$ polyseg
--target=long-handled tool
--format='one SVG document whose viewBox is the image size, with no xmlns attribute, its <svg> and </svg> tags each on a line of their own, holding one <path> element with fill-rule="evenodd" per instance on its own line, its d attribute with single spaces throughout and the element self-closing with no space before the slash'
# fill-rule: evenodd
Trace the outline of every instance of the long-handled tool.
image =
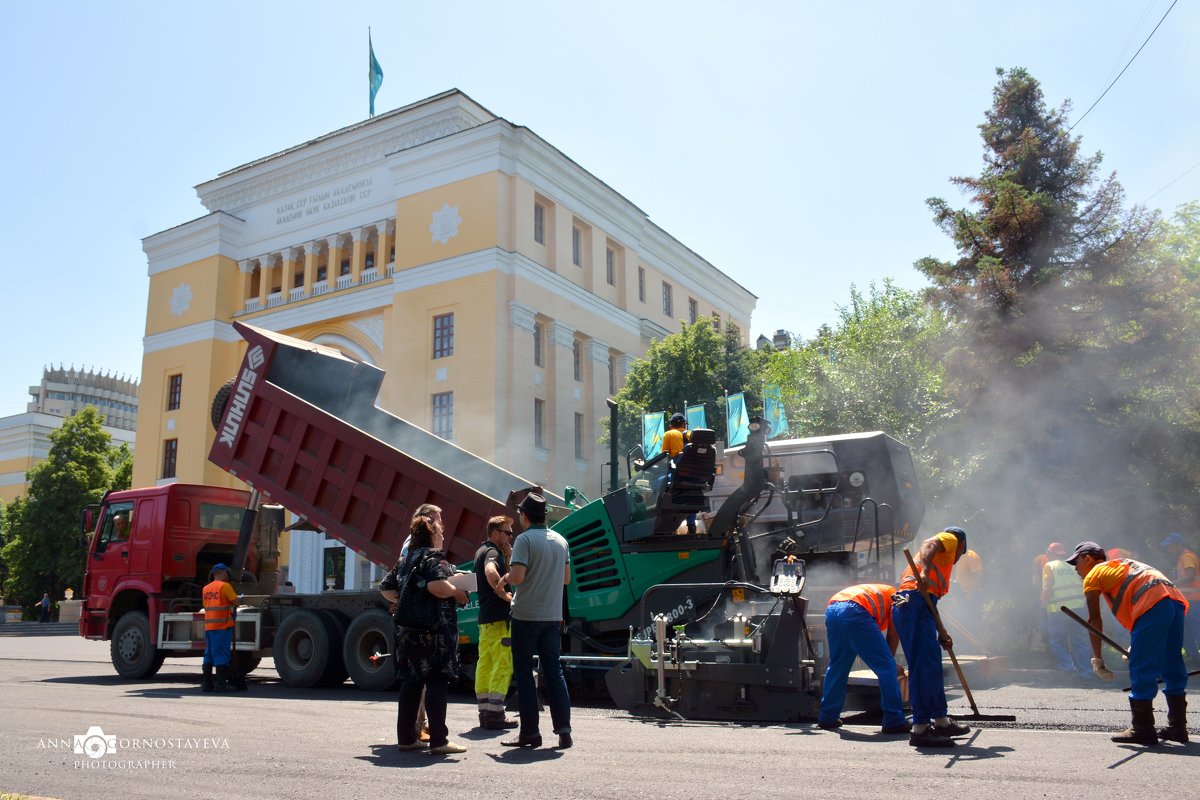
<svg viewBox="0 0 1200 800">
<path fill-rule="evenodd" d="M 1083 626 L 1117 651 L 1121 656 L 1127 660 L 1129 659 L 1129 652 L 1119 644 L 1066 606 L 1060 606 L 1060 610 L 1074 620 Z M 1188 677 L 1200 675 L 1200 669 L 1187 673 Z M 1126 687 L 1122 690 L 1127 692 L 1132 690 L 1132 686 Z M 1160 676 L 1157 683 L 1164 683 L 1163 679 Z"/>
<path fill-rule="evenodd" d="M 1012 715 L 983 715 L 979 711 L 960 665 L 951 647 L 946 647 L 965 695 L 972 710 L 972 714 L 968 716 L 955 715 L 962 719 L 985 721 L 1011 722 L 1017 719 Z M 920 580 L 920 572 L 907 546 L 903 552 L 916 579 L 919 590 L 935 622 L 940 641 L 945 641 L 949 638 L 936 607 Z"/>
</svg>

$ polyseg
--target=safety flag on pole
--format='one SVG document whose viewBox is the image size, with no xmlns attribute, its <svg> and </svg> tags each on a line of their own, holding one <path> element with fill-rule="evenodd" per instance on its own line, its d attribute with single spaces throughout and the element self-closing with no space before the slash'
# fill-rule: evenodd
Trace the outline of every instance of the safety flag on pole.
<svg viewBox="0 0 1200 800">
<path fill-rule="evenodd" d="M 643 445 L 644 457 L 648 460 L 661 452 L 664 433 L 664 411 L 643 415 Z"/>
<path fill-rule="evenodd" d="M 384 74 L 373 52 L 373 47 L 369 28 L 369 114 L 373 117 L 375 113 L 374 109 L 375 99 L 383 80 Z"/>
<path fill-rule="evenodd" d="M 727 397 L 727 432 L 726 437 L 727 447 L 733 447 L 745 443 L 749 434 L 749 418 L 745 408 L 744 393 L 740 392 Z"/>
<path fill-rule="evenodd" d="M 703 403 L 686 407 L 685 413 L 688 429 L 693 430 L 707 427 L 706 422 L 705 407 Z"/>
<path fill-rule="evenodd" d="M 764 394 L 764 415 L 770 426 L 770 438 L 776 438 L 789 432 L 789 426 L 782 400 L 781 388 L 777 386 L 768 386 Z"/>
</svg>

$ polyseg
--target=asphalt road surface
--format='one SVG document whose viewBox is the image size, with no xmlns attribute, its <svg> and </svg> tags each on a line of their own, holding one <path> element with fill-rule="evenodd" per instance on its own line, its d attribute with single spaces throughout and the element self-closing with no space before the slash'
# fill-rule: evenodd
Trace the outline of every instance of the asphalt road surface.
<svg viewBox="0 0 1200 800">
<path fill-rule="evenodd" d="M 982 723 L 954 749 L 918 751 L 903 737 L 883 737 L 874 725 L 849 725 L 833 733 L 806 724 L 752 726 L 639 719 L 597 704 L 573 710 L 575 748 L 513 751 L 498 745 L 502 734 L 475 730 L 476 707 L 466 694 L 452 698 L 449 719 L 451 738 L 470 747 L 465 755 L 445 757 L 395 751 L 395 697 L 361 692 L 349 684 L 334 690 L 292 690 L 278 682 L 269 659 L 251 676 L 251 690 L 244 694 L 200 694 L 197 661 L 169 661 L 154 679 L 134 683 L 117 678 L 108 660 L 107 643 L 55 637 L 0 637 L 0 790 L 60 799 L 214 798 L 218 799 L 417 797 L 438 800 L 469 798 L 654 798 L 658 800 L 771 796 L 875 800 L 920 796 L 951 798 L 1078 798 L 1133 793 L 1140 797 L 1191 799 L 1200 795 L 1200 702 L 1190 717 L 1193 742 L 1145 748 L 1112 744 L 1108 734 L 1128 724 L 1128 709 L 1119 673 L 1113 685 L 1055 685 L 1051 673 L 1012 671 L 1006 685 L 974 692 L 981 714 L 1015 714 L 1016 723 Z M 966 701 L 952 692 L 951 713 L 970 714 Z M 1165 702 L 1155 701 L 1162 725 Z"/>
</svg>

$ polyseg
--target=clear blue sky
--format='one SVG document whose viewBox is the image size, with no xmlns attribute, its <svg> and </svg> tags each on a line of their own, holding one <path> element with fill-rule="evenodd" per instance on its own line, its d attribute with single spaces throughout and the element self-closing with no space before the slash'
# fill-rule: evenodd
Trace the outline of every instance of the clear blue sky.
<svg viewBox="0 0 1200 800">
<path fill-rule="evenodd" d="M 340 2 L 0 2 L 3 188 L 0 205 L 6 266 L 0 291 L 4 368 L 0 382 L 0 416 L 22 412 L 45 364 L 74 364 L 126 375 L 139 374 L 147 284 L 141 238 L 205 214 L 192 187 L 225 170 L 367 117 L 367 27 L 385 75 L 376 110 L 388 110 L 457 87 L 497 114 L 536 132 L 643 209 L 654 221 L 759 296 L 751 337 L 783 328 L 805 337 L 834 320 L 851 287 L 890 277 L 913 289 L 925 283 L 910 265 L 924 255 L 953 256 L 948 240 L 932 224 L 924 199 L 936 195 L 964 205 L 948 177 L 978 173 L 982 162 L 978 130 L 1000 67 L 1024 66 L 1041 82 L 1050 106 L 1072 99 L 1077 119 L 1101 93 L 1170 6 L 1171 0 L 950 1 L 909 3 L 723 2 Z M 1170 211 L 1200 194 L 1200 161 L 1200 2 L 1181 0 L 1128 71 L 1078 128 L 1086 153 L 1101 151 L 1133 201 Z"/>
</svg>

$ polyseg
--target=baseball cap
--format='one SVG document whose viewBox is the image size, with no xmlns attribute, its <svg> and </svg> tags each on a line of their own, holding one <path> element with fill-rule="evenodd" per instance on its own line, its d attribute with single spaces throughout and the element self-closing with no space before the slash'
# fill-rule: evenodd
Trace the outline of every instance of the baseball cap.
<svg viewBox="0 0 1200 800">
<path fill-rule="evenodd" d="M 1161 542 L 1161 546 L 1169 546 L 1177 544 L 1184 544 L 1185 542 L 1184 537 L 1179 532 L 1172 532 Z"/>
<path fill-rule="evenodd" d="M 1066 563 L 1074 565 L 1079 557 L 1086 554 L 1093 555 L 1102 559 L 1107 558 L 1105 551 L 1098 543 L 1090 541 L 1085 541 L 1080 543 L 1076 546 L 1074 554 L 1070 558 L 1066 559 Z"/>
</svg>

